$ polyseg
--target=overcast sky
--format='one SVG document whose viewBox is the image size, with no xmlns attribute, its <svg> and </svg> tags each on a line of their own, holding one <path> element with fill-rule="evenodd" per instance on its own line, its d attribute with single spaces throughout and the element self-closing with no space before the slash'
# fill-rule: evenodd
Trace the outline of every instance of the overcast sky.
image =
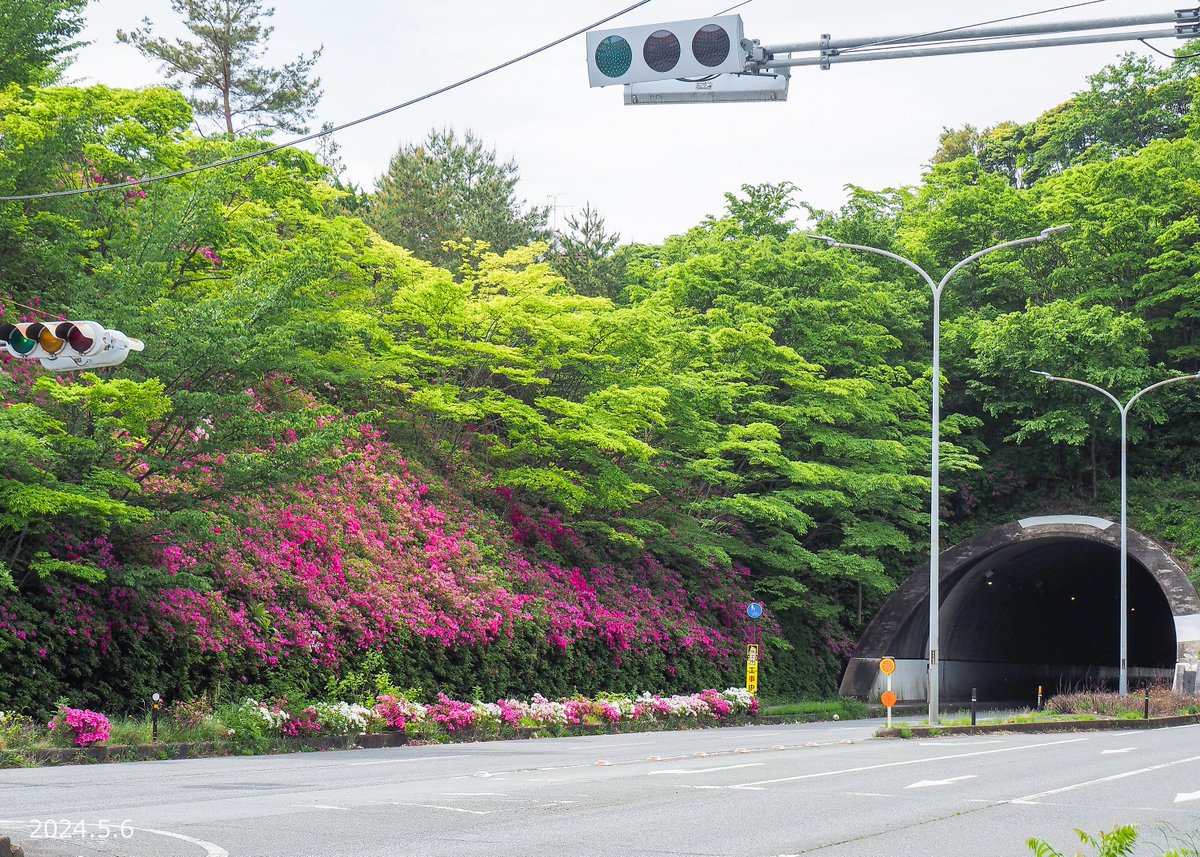
<svg viewBox="0 0 1200 857">
<path fill-rule="evenodd" d="M 556 204 L 558 223 L 589 201 L 625 241 L 657 242 L 724 208 L 723 194 L 747 183 L 791 181 L 800 188 L 799 197 L 823 209 L 842 205 L 846 183 L 875 189 L 914 183 L 936 147 L 941 128 L 1030 120 L 1086 86 L 1086 78 L 1127 51 L 1150 52 L 1137 42 L 837 65 L 831 69 L 795 68 L 787 103 L 624 107 L 621 86 L 589 89 L 583 36 L 515 66 L 437 98 L 337 134 L 348 178 L 369 190 L 401 144 L 422 140 L 433 127 L 469 128 L 520 168 L 519 194 L 532 204 Z M 324 45 L 318 68 L 324 92 L 315 121 L 339 124 L 399 103 L 537 47 L 630 5 L 634 0 L 277 0 L 269 58 L 277 65 Z M 838 38 L 932 31 L 1067 5 L 1072 0 L 825 0 L 754 0 L 739 8 L 747 35 L 766 44 L 812 40 L 827 32 Z M 91 0 L 84 37 L 91 40 L 67 74 L 73 83 L 136 87 L 162 82 L 158 68 L 115 39 L 116 29 L 133 29 L 145 15 L 166 35 L 183 34 L 168 0 Z M 654 0 L 608 26 L 649 24 L 711 15 L 737 1 Z M 1178 0 L 1104 0 L 1039 18 L 1074 21 L 1173 11 Z M 1173 39 L 1153 43 L 1165 51 L 1176 47 Z"/>
</svg>

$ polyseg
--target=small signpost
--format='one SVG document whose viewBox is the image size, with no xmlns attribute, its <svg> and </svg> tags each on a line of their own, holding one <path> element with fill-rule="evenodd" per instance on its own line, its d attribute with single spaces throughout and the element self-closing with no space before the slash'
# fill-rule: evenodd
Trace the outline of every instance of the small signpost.
<svg viewBox="0 0 1200 857">
<path fill-rule="evenodd" d="M 749 693 L 756 695 L 758 686 L 758 673 L 759 643 L 747 644 L 746 688 Z M 761 603 L 751 601 L 746 608 L 746 614 L 751 619 L 759 619 L 763 613 L 763 607 Z"/>
<path fill-rule="evenodd" d="M 889 730 L 892 726 L 892 708 L 896 704 L 897 700 L 896 694 L 891 690 L 891 677 L 896 668 L 896 663 L 894 659 L 890 657 L 886 657 L 880 660 L 880 671 L 886 678 L 886 689 L 881 696 L 881 703 L 885 706 L 887 713 L 887 718 L 886 725 Z"/>
</svg>

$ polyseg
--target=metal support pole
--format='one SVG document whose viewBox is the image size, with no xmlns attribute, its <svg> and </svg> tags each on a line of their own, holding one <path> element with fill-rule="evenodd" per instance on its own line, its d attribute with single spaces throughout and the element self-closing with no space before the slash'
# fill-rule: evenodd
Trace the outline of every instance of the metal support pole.
<svg viewBox="0 0 1200 857">
<path fill-rule="evenodd" d="M 826 68 L 831 64 L 868 62 L 889 59 L 912 59 L 939 56 L 1093 44 L 1145 39 L 1182 38 L 1175 29 L 1163 30 L 1146 30 L 1029 40 L 921 47 L 890 50 L 876 50 L 847 53 L 828 51 L 817 57 L 771 59 L 764 62 L 751 64 L 747 67 L 755 70 L 811 66 L 816 65 Z"/>
<path fill-rule="evenodd" d="M 1081 380 L 1055 376 L 1043 371 L 1031 370 L 1035 374 L 1043 376 L 1050 381 L 1070 383 L 1099 392 L 1113 402 L 1120 414 L 1121 459 L 1120 472 L 1120 494 L 1119 619 L 1118 687 L 1120 696 L 1128 695 L 1128 594 L 1127 575 L 1128 569 L 1127 528 L 1127 434 L 1128 414 L 1134 403 L 1146 393 L 1163 386 L 1182 381 L 1200 379 L 1200 373 L 1169 378 L 1146 387 L 1135 394 L 1124 404 L 1111 392 L 1094 384 Z"/>
<path fill-rule="evenodd" d="M 825 33 L 820 40 L 762 45 L 763 50 L 769 54 L 830 50 L 837 51 L 879 46 L 893 46 L 926 44 L 941 42 L 1037 35 L 1147 26 L 1178 23 L 1178 12 L 1167 12 L 1114 18 L 1051 23 L 1027 23 L 1019 25 L 959 28 L 953 28 L 935 32 L 922 32 L 885 36 L 865 36 L 835 39 Z"/>
<path fill-rule="evenodd" d="M 904 264 L 918 274 L 932 290 L 932 333 L 931 424 L 931 458 L 928 659 L 928 723 L 933 726 L 939 722 L 940 700 L 939 628 L 940 592 L 940 404 L 941 382 L 940 351 L 940 318 L 941 296 L 946 284 L 964 267 L 989 254 L 1029 243 L 1039 243 L 1070 229 L 1069 224 L 1047 228 L 1037 235 L 1000 243 L 970 255 L 956 264 L 937 282 L 921 267 L 906 257 L 875 247 L 840 242 L 829 236 L 810 234 L 806 237 L 826 242 L 831 248 L 849 249 L 879 255 Z"/>
<path fill-rule="evenodd" d="M 1127 443 L 1128 407 L 1121 407 L 1118 402 L 1120 413 L 1121 447 L 1120 484 L 1120 548 L 1119 571 L 1119 609 L 1120 613 L 1119 630 L 1119 694 L 1123 696 L 1128 693 L 1128 562 L 1127 535 Z"/>
<path fill-rule="evenodd" d="M 977 688 L 972 687 L 971 693 L 970 722 L 972 726 L 976 726 L 977 710 Z"/>
</svg>

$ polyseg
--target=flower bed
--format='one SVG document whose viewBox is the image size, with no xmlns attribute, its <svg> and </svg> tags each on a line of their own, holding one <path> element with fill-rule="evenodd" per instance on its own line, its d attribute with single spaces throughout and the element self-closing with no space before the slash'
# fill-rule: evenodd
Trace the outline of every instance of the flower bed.
<svg viewBox="0 0 1200 857">
<path fill-rule="evenodd" d="M 585 730 L 592 732 L 654 730 L 733 723 L 758 713 L 758 699 L 739 687 L 722 691 L 708 690 L 688 695 L 660 696 L 646 693 L 636 696 L 612 694 L 593 699 L 578 697 L 550 700 L 536 693 L 530 700 L 502 699 L 492 702 L 454 700 L 441 693 L 428 705 L 396 693 L 378 695 L 370 708 L 356 703 L 248 699 L 203 713 L 192 702 L 169 709 L 207 735 L 215 733 L 219 739 L 211 744 L 214 753 L 256 754 L 308 748 L 350 747 L 360 743 L 379 743 L 362 737 L 387 734 L 424 742 L 565 735 Z M 90 757 L 96 760 L 123 758 L 124 748 L 116 756 L 105 752 L 109 723 L 102 714 L 64 707 L 45 729 L 10 730 L 7 751 L 33 751 L 41 761 L 72 761 L 76 755 L 41 752 L 50 746 L 72 745 L 95 750 Z M 0 712 L 0 725 L 16 718 Z"/>
</svg>

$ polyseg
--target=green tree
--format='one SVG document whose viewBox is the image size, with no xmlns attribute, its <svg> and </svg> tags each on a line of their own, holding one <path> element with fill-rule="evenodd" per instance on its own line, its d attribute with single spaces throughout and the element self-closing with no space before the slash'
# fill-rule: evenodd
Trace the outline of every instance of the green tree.
<svg viewBox="0 0 1200 857">
<path fill-rule="evenodd" d="M 70 61 L 69 54 L 86 43 L 73 40 L 84 27 L 83 11 L 87 0 L 0 0 L 0 18 L 3 22 L 0 32 L 0 87 L 15 83 L 23 87 L 47 85 L 58 79 L 64 66 Z"/>
<path fill-rule="evenodd" d="M 617 299 L 623 286 L 624 254 L 618 252 L 619 234 L 607 230 L 603 216 L 588 203 L 579 214 L 567 215 L 566 229 L 557 235 L 552 249 L 551 262 L 555 270 L 580 294 Z"/>
<path fill-rule="evenodd" d="M 171 0 L 172 10 L 184 17 L 184 23 L 195 39 L 178 38 L 173 41 L 153 34 L 153 23 L 146 17 L 140 29 L 117 32 L 118 41 L 135 46 L 144 56 L 159 62 L 169 82 L 186 86 L 193 92 L 189 100 L 198 115 L 217 121 L 228 134 L 270 128 L 296 133 L 304 131 L 320 97 L 320 79 L 311 76 L 323 48 L 275 69 L 258 64 L 274 27 L 264 26 L 263 20 L 274 15 L 274 8 L 263 8 L 259 0 Z"/>
<path fill-rule="evenodd" d="M 1100 474 L 1114 459 L 1119 435 L 1117 410 L 1106 397 L 1070 384 L 1047 384 L 1031 373 L 1036 370 L 1090 382 L 1113 392 L 1122 402 L 1152 379 L 1146 354 L 1147 330 L 1143 321 L 1103 306 L 1086 308 L 1069 301 L 1057 301 L 987 320 L 961 318 L 948 333 L 949 350 L 958 350 L 957 339 L 967 336 L 974 354 L 968 360 L 973 378 L 966 383 L 971 395 L 988 416 L 999 420 L 991 445 L 996 449 L 1005 441 L 1024 443 L 1028 441 L 1063 445 L 1046 469 L 1057 479 L 1069 474 L 1073 488 L 1095 501 Z M 1154 421 L 1164 420 L 1163 399 L 1139 404 L 1144 417 Z M 1132 425 L 1130 437 L 1135 444 L 1145 434 Z"/>
<path fill-rule="evenodd" d="M 454 272 L 469 258 L 461 246 L 469 242 L 485 242 L 491 251 L 501 255 L 511 249 L 551 237 L 547 229 L 548 207 L 528 207 L 515 196 L 519 175 L 516 161 L 500 161 L 494 149 L 489 149 L 468 129 L 460 138 L 452 128 L 431 131 L 423 143 L 403 145 L 393 158 L 386 173 L 379 179 L 373 203 L 363 218 L 387 240 L 413 252 L 417 257 Z"/>
</svg>

